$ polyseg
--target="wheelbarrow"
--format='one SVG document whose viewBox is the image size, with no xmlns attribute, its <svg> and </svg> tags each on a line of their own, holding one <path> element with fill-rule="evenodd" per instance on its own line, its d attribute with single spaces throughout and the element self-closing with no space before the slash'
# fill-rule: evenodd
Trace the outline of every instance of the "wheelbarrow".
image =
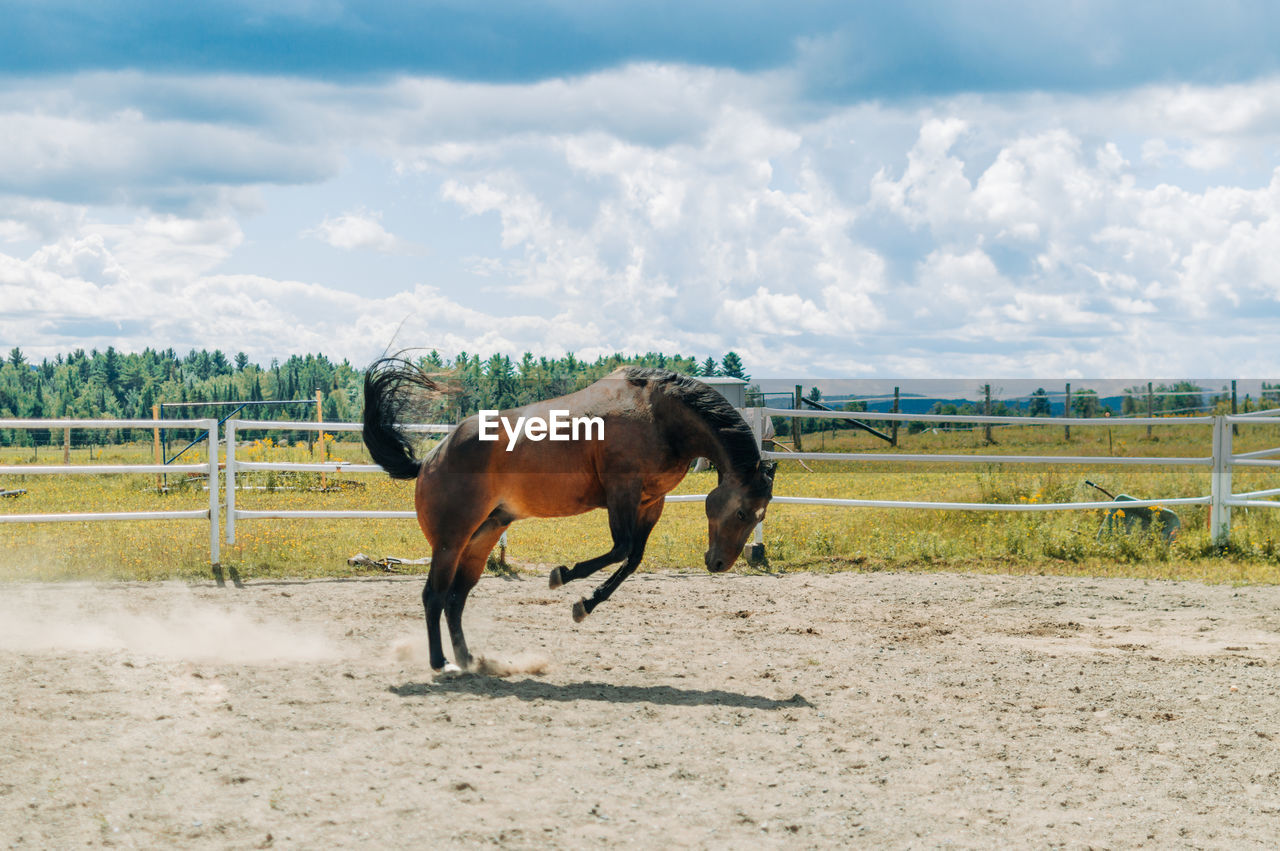
<svg viewBox="0 0 1280 851">
<path fill-rule="evenodd" d="M 1097 536 L 1100 541 L 1104 536 L 1118 531 L 1126 534 L 1150 529 L 1157 522 L 1159 531 L 1166 542 L 1171 541 L 1178 535 L 1181 525 L 1180 517 L 1170 509 L 1159 507 L 1136 507 L 1128 509 L 1115 507 L 1106 510 Z M 1085 484 L 1101 492 L 1115 502 L 1136 501 L 1140 498 L 1125 494 L 1115 494 L 1089 480 L 1085 480 Z"/>
</svg>

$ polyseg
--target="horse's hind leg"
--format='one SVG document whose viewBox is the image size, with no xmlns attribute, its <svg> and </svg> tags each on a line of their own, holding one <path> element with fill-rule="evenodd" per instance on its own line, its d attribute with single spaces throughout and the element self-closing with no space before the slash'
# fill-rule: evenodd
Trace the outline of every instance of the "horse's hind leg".
<svg viewBox="0 0 1280 851">
<path fill-rule="evenodd" d="M 441 615 L 445 608 L 449 589 L 453 582 L 461 550 L 455 546 L 441 546 L 433 549 L 431 570 L 422 594 L 428 637 L 431 668 L 438 671 L 446 667 L 447 661 L 444 655 L 441 637 L 440 622 Z"/>
<path fill-rule="evenodd" d="M 488 556 L 510 522 L 510 518 L 494 512 L 473 535 L 459 560 L 452 584 L 445 598 L 444 611 L 452 642 L 455 661 L 462 669 L 468 669 L 473 660 L 466 643 L 462 625 L 462 615 L 468 595 L 477 583 L 484 571 Z"/>
<path fill-rule="evenodd" d="M 422 599 L 428 635 L 430 661 L 431 667 L 436 670 L 442 669 L 446 663 L 443 652 L 440 634 L 440 619 L 443 609 L 443 600 L 441 596 L 433 591 L 430 581 L 424 584 Z"/>
<path fill-rule="evenodd" d="M 444 504 L 431 500 L 435 493 L 424 490 L 421 479 L 415 497 L 420 526 L 432 549 L 432 561 L 427 583 L 423 591 L 423 601 L 427 625 L 431 667 L 436 670 L 457 668 L 449 665 L 443 651 L 440 627 L 441 614 L 447 612 L 450 592 L 454 585 L 459 566 L 468 549 L 471 538 L 479 528 L 492 520 L 491 506 L 485 506 L 476 498 L 451 500 Z"/>
</svg>

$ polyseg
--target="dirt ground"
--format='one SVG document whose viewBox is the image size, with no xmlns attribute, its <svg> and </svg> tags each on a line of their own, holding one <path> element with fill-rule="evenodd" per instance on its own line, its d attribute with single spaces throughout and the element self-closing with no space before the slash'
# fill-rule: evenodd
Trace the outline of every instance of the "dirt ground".
<svg viewBox="0 0 1280 851">
<path fill-rule="evenodd" d="M 570 606 L 591 584 L 547 590 L 545 575 L 482 580 L 467 611 L 471 647 L 533 675 L 434 677 L 427 664 L 417 578 L 253 583 L 241 590 L 174 584 L 7 585 L 0 590 L 0 835 L 4 847 L 355 847 L 836 846 L 1274 847 L 1280 829 L 1280 590 L 1147 581 L 930 574 L 724 575 L 637 575 L 581 625 L 571 623 Z"/>
</svg>

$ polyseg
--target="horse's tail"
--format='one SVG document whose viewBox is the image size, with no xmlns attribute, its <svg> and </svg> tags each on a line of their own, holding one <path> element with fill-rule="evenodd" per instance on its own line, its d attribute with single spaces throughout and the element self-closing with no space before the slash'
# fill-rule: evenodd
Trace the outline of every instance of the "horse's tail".
<svg viewBox="0 0 1280 851">
<path fill-rule="evenodd" d="M 414 408 L 423 390 L 433 394 L 440 392 L 441 388 L 424 370 L 405 359 L 397 357 L 383 357 L 371 364 L 365 374 L 364 391 L 363 440 L 373 460 L 382 467 L 395 479 L 417 479 L 422 460 L 415 457 L 413 441 L 400 422 L 406 410 Z"/>
</svg>

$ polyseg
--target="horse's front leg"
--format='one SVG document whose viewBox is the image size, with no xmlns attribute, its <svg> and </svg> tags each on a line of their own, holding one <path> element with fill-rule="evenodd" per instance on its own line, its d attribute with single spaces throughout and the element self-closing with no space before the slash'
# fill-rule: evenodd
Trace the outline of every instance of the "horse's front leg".
<svg viewBox="0 0 1280 851">
<path fill-rule="evenodd" d="M 559 566 L 552 569 L 549 579 L 550 588 L 554 589 L 570 581 L 587 577 L 608 565 L 624 560 L 633 549 L 639 503 L 640 486 L 638 485 L 615 491 L 607 496 L 607 507 L 613 546 L 606 554 L 575 564 L 572 568 Z"/>
<path fill-rule="evenodd" d="M 659 498 L 656 502 L 646 506 L 641 510 L 631 549 L 625 563 L 602 583 L 589 597 L 580 599 L 573 607 L 573 617 L 576 622 L 581 622 L 601 603 L 608 599 L 612 594 L 635 570 L 642 560 L 648 537 L 660 516 L 664 505 L 663 499 Z"/>
<path fill-rule="evenodd" d="M 613 548 L 603 555 L 575 564 L 572 568 L 561 566 L 554 567 L 551 571 L 549 578 L 549 587 L 555 589 L 572 580 L 588 577 L 607 565 L 616 563 L 626 558 L 632 543 L 629 537 L 620 539 L 615 536 Z"/>
<path fill-rule="evenodd" d="M 626 562 L 611 575 L 587 597 L 582 598 L 573 605 L 572 609 L 573 621 L 580 623 L 601 603 L 608 599 L 621 583 L 634 572 L 640 562 L 640 558 L 628 558 Z"/>
</svg>

